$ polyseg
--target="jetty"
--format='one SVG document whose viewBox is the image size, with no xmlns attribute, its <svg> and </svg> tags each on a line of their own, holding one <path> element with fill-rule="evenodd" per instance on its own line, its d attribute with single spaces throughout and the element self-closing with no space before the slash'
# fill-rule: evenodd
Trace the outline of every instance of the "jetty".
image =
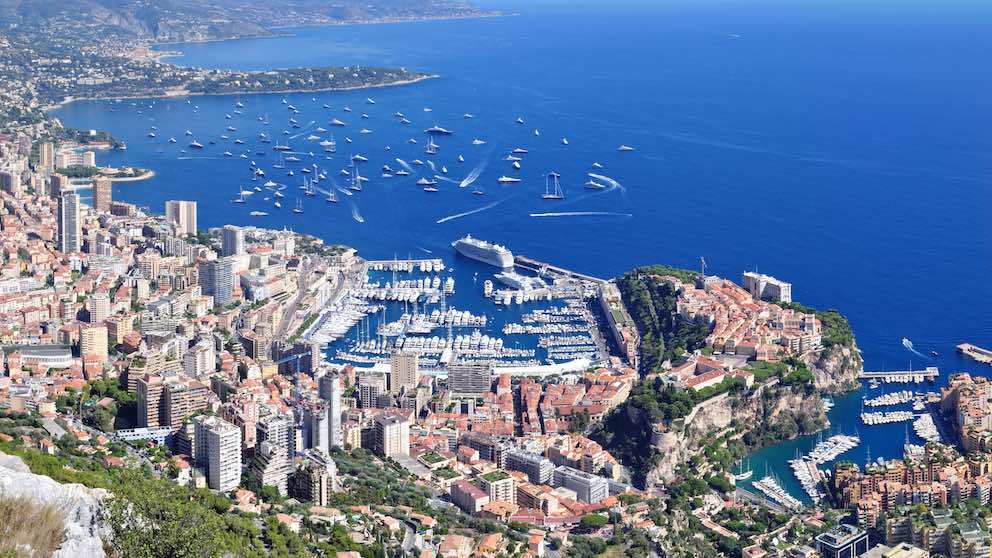
<svg viewBox="0 0 992 558">
<path fill-rule="evenodd" d="M 957 350 L 964 355 L 980 363 L 987 364 L 992 364 L 992 350 L 979 347 L 969 343 L 962 343 L 957 346 Z"/>
<path fill-rule="evenodd" d="M 554 275 L 563 276 L 599 284 L 607 282 L 603 279 L 583 274 L 524 256 L 516 255 L 514 261 L 516 266 L 538 273 L 540 275 Z"/>
<path fill-rule="evenodd" d="M 924 381 L 935 381 L 939 374 L 939 369 L 935 365 L 919 370 L 876 371 L 865 371 L 858 374 L 858 379 L 877 380 L 888 383 L 921 383 Z"/>
</svg>

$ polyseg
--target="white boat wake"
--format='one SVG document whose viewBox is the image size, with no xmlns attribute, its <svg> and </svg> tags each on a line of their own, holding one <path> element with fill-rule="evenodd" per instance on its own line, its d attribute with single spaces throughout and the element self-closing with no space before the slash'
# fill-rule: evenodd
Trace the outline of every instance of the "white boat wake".
<svg viewBox="0 0 992 558">
<path fill-rule="evenodd" d="M 488 156 L 487 156 L 459 183 L 459 187 L 463 188 L 467 187 L 476 181 L 486 167 L 488 160 Z"/>
<path fill-rule="evenodd" d="M 360 213 L 358 208 L 356 204 L 349 202 L 351 206 L 352 217 L 356 222 L 360 223 L 364 223 L 365 221 L 363 217 Z"/>
<path fill-rule="evenodd" d="M 433 253 L 432 251 L 422 247 L 418 246 L 416 248 L 422 251 L 427 254 L 431 254 Z"/>
<path fill-rule="evenodd" d="M 500 200 L 475 209 L 454 215 L 441 218 L 436 221 L 437 224 L 441 224 L 453 220 L 468 216 L 488 210 L 500 204 L 505 200 Z"/>
<path fill-rule="evenodd" d="M 600 180 L 610 186 L 610 188 L 603 191 L 611 191 L 615 189 L 620 189 L 622 193 L 625 193 L 625 188 L 616 180 L 604 175 L 593 173 L 588 173 L 589 177 Z"/>
<path fill-rule="evenodd" d="M 427 160 L 427 164 L 428 164 L 432 171 L 436 173 L 437 171 L 436 167 L 433 161 L 429 160 Z"/>
<path fill-rule="evenodd" d="M 411 166 L 405 161 L 399 158 L 395 158 L 396 162 L 403 166 L 405 170 L 411 173 L 413 173 L 414 172 Z"/>
<path fill-rule="evenodd" d="M 440 175 L 434 175 L 435 180 L 441 180 L 452 183 L 457 184 L 459 184 L 459 181 Z"/>
<path fill-rule="evenodd" d="M 602 216 L 609 216 L 629 218 L 633 216 L 633 215 L 629 213 L 597 211 L 576 211 L 574 212 L 559 212 L 537 213 L 530 213 L 529 216 L 536 218 L 561 217 L 579 217 Z"/>
<path fill-rule="evenodd" d="M 917 355 L 926 359 L 931 358 L 927 356 L 919 352 L 920 351 L 915 350 L 913 342 L 908 339 L 904 337 L 902 340 L 902 345 L 911 352 Z"/>
</svg>

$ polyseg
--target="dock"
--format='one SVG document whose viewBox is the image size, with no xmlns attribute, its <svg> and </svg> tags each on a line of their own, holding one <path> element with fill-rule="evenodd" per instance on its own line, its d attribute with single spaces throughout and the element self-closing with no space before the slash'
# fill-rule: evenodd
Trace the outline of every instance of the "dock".
<svg viewBox="0 0 992 558">
<path fill-rule="evenodd" d="M 938 367 L 933 366 L 918 370 L 875 371 L 864 371 L 858 374 L 858 378 L 869 380 L 874 379 L 889 383 L 921 383 L 926 380 L 933 381 L 939 376 L 939 371 Z"/>
<path fill-rule="evenodd" d="M 558 266 L 536 260 L 525 256 L 518 255 L 514 257 L 515 265 L 524 269 L 543 275 L 551 274 L 560 276 L 569 277 L 580 280 L 593 282 L 599 284 L 607 282 L 603 279 L 575 272 Z"/>
<path fill-rule="evenodd" d="M 962 343 L 957 346 L 957 350 L 965 356 L 983 364 L 992 364 L 992 350 L 987 349 L 968 343 Z"/>
</svg>

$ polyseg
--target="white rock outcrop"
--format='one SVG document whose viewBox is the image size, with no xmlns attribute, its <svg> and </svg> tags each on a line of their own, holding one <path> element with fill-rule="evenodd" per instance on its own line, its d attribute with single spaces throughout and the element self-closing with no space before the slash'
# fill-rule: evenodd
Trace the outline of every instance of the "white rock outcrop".
<svg viewBox="0 0 992 558">
<path fill-rule="evenodd" d="M 33 474 L 20 458 L 0 452 L 0 493 L 12 497 L 24 497 L 45 504 L 53 506 L 61 512 L 65 522 L 65 539 L 58 551 L 54 554 L 54 558 L 105 557 L 101 536 L 100 515 L 100 502 L 107 492 L 101 489 L 91 489 L 79 484 L 60 484 L 49 477 Z"/>
</svg>

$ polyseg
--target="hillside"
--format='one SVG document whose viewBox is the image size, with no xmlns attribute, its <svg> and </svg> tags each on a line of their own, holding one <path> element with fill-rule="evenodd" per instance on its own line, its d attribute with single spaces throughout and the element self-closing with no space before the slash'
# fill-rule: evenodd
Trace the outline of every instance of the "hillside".
<svg viewBox="0 0 992 558">
<path fill-rule="evenodd" d="M 621 294 L 641 334 L 642 380 L 636 385 L 627 401 L 604 419 L 592 436 L 617 456 L 631 472 L 633 483 L 642 486 L 678 477 L 680 469 L 691 462 L 697 470 L 726 470 L 737 458 L 758 447 L 818 431 L 827 423 L 820 396 L 845 392 L 857 386 L 857 374 L 863 367 L 848 321 L 835 310 L 821 312 L 796 304 L 782 306 L 806 313 L 815 313 L 822 325 L 822 349 L 788 357 L 774 363 L 752 362 L 744 369 L 754 375 L 754 385 L 748 388 L 741 379 L 728 376 L 723 382 L 697 391 L 677 387 L 665 381 L 659 373 L 686 353 L 699 350 L 709 352 L 705 342 L 711 328 L 706 322 L 682 317 L 676 311 L 679 293 L 671 282 L 658 279 L 666 275 L 690 284 L 698 276 L 694 273 L 659 265 L 635 269 L 617 279 Z"/>
<path fill-rule="evenodd" d="M 111 32 L 126 37 L 155 42 L 197 41 L 272 34 L 272 28 L 295 25 L 481 16 L 491 14 L 465 2 L 454 0 L 272 0 L 265 2 L 254 2 L 247 0 L 217 0 L 208 3 L 189 0 L 64 0 L 57 2 L 38 0 L 0 0 L 0 28 L 35 28 L 69 24 L 80 27 L 99 27 L 101 32 Z"/>
</svg>

